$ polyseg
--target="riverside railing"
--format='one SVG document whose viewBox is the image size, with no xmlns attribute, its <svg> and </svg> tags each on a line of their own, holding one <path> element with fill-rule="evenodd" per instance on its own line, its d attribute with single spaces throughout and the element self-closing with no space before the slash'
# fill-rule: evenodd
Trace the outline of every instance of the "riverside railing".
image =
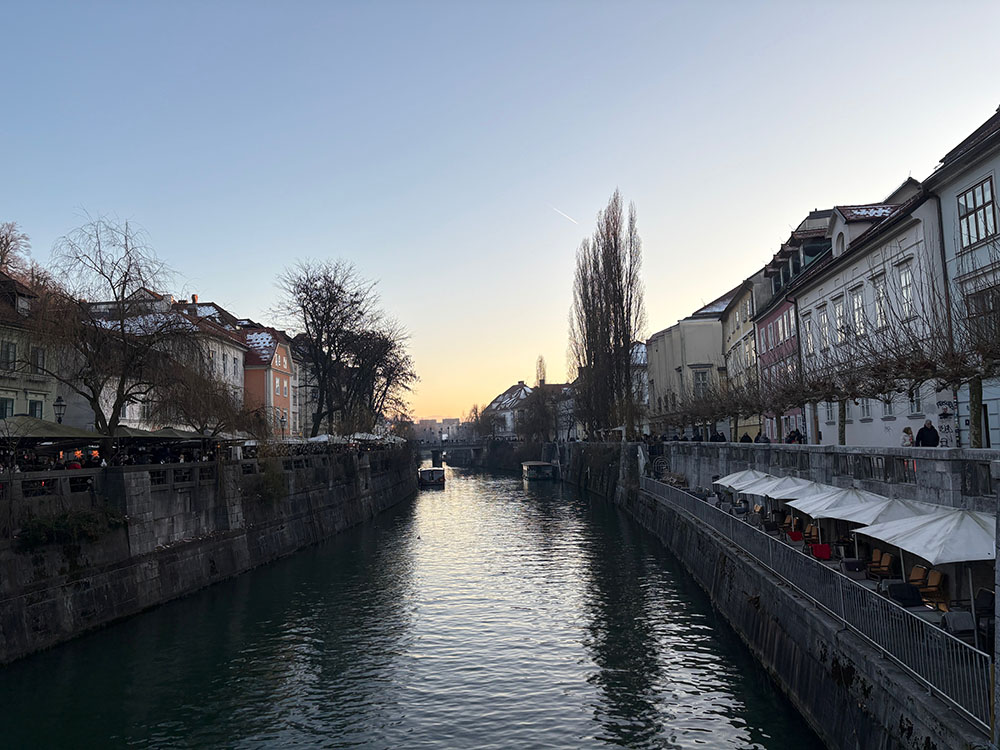
<svg viewBox="0 0 1000 750">
<path fill-rule="evenodd" d="M 840 621 L 845 626 L 868 641 L 937 695 L 955 707 L 975 725 L 988 732 L 991 724 L 991 661 L 989 655 L 963 642 L 884 597 L 748 523 L 680 489 L 643 476 L 640 487 L 658 499 L 693 516 L 715 530 Z"/>
</svg>

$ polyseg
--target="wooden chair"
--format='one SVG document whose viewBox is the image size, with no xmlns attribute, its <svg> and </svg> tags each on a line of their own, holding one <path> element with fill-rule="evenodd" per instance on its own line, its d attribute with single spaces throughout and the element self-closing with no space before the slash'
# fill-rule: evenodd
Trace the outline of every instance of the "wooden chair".
<svg viewBox="0 0 1000 750">
<path fill-rule="evenodd" d="M 814 524 L 810 524 L 805 528 L 804 537 L 807 544 L 819 544 L 820 540 L 818 527 Z"/>
<path fill-rule="evenodd" d="M 883 554 L 877 547 L 872 550 L 872 560 L 867 565 L 868 570 L 880 567 Z"/>
<path fill-rule="evenodd" d="M 919 587 L 922 596 L 925 602 L 932 604 L 937 608 L 948 612 L 948 602 L 947 593 L 945 588 L 946 576 L 936 569 L 932 569 L 928 572 L 926 585 Z"/>
<path fill-rule="evenodd" d="M 881 565 L 874 568 L 869 568 L 869 576 L 878 580 L 893 577 L 896 557 L 888 553 L 883 553 L 881 560 Z"/>
<path fill-rule="evenodd" d="M 910 585 L 920 587 L 926 585 L 927 581 L 928 570 L 926 567 L 919 565 L 914 565 L 911 570 L 906 582 Z"/>
</svg>

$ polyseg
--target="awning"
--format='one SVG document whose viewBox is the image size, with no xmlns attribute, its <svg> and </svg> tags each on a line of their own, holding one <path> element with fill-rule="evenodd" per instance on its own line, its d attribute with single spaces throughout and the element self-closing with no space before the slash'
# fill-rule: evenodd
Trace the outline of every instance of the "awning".
<svg viewBox="0 0 1000 750">
<path fill-rule="evenodd" d="M 39 440 L 82 439 L 94 442 L 100 441 L 102 436 L 95 432 L 84 430 L 59 423 L 48 421 L 25 415 L 18 415 L 0 419 L 0 441 L 12 442 L 24 439 Z"/>
<path fill-rule="evenodd" d="M 182 430 L 169 427 L 159 429 L 150 433 L 153 436 L 167 439 L 182 440 L 199 440 L 206 439 L 206 436 L 196 432 Z"/>
<path fill-rule="evenodd" d="M 955 509 L 862 527 L 855 532 L 890 544 L 920 557 L 934 565 L 995 559 L 995 516 L 986 513 Z"/>
<path fill-rule="evenodd" d="M 748 469 L 727 475 L 714 481 L 713 484 L 718 484 L 729 489 L 736 491 L 741 491 L 741 488 L 758 480 L 766 478 L 774 479 L 778 478 L 763 472 L 751 469 Z"/>
<path fill-rule="evenodd" d="M 815 483 L 793 477 L 777 477 L 758 480 L 738 490 L 741 494 L 749 494 L 776 499 L 785 499 L 798 497 L 801 492 Z"/>
<path fill-rule="evenodd" d="M 817 512 L 824 511 L 831 508 L 884 502 L 889 498 L 862 490 L 851 488 L 839 488 L 828 486 L 828 491 L 793 500 L 788 503 L 792 508 L 808 515 L 815 517 Z"/>
<path fill-rule="evenodd" d="M 906 500 L 884 498 L 880 501 L 843 505 L 836 505 L 823 510 L 819 510 L 811 514 L 815 518 L 829 518 L 849 521 L 866 525 L 881 524 L 930 514 L 940 509 L 928 504 Z"/>
</svg>

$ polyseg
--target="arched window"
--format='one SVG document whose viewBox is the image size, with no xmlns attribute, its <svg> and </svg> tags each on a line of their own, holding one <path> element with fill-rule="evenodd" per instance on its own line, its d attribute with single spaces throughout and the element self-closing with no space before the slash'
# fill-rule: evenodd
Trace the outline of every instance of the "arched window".
<svg viewBox="0 0 1000 750">
<path fill-rule="evenodd" d="M 845 240 L 844 233 L 840 232 L 836 239 L 836 250 L 835 255 L 839 256 L 843 254 L 845 249 Z"/>
</svg>

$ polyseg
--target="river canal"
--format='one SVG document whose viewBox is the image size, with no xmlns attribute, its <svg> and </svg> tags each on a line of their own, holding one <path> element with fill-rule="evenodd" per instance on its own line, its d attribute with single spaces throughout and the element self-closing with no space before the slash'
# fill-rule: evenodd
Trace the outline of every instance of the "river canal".
<svg viewBox="0 0 1000 750">
<path fill-rule="evenodd" d="M 450 470 L 445 490 L 427 491 L 369 523 L 294 556 L 0 670 L 0 726 L 4 747 L 173 747 L 556 748 L 814 748 L 821 744 L 710 607 L 706 597 L 655 539 L 611 506 L 579 499 L 568 486 Z"/>
</svg>

